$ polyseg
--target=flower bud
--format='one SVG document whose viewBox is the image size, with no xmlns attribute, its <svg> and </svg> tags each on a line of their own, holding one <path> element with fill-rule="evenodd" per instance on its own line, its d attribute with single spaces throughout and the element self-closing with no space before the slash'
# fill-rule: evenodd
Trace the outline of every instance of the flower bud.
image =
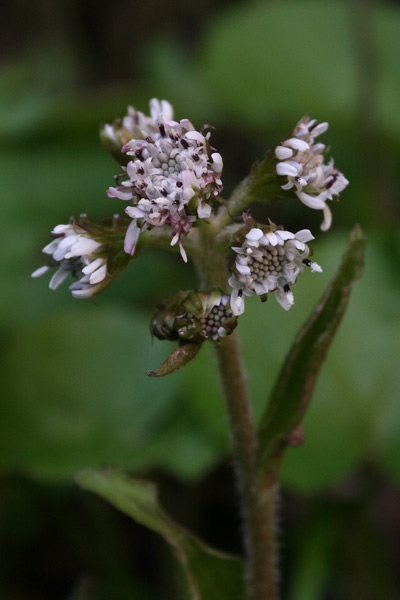
<svg viewBox="0 0 400 600">
<path fill-rule="evenodd" d="M 152 319 L 151 328 L 151 333 L 160 339 L 177 340 L 184 342 L 201 342 L 207 339 L 217 340 L 230 334 L 237 325 L 237 318 L 233 314 L 230 304 L 230 297 L 222 292 L 219 288 L 215 288 L 209 292 L 196 291 L 182 292 L 164 302 Z"/>
</svg>

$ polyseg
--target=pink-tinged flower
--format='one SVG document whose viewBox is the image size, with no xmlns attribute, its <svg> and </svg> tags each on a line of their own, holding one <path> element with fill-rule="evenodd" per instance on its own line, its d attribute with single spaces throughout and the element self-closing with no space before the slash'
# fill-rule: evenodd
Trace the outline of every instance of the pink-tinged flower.
<svg viewBox="0 0 400 600">
<path fill-rule="evenodd" d="M 290 137 L 279 144 L 275 149 L 275 155 L 278 161 L 276 168 L 277 174 L 287 180 L 281 187 L 285 190 L 293 189 L 298 198 L 307 206 L 313 209 L 322 210 L 324 217 L 321 228 L 324 232 L 330 227 L 332 220 L 331 212 L 327 204 L 327 200 L 331 200 L 339 195 L 349 183 L 342 173 L 334 167 L 333 158 L 325 165 L 326 146 L 321 143 L 315 143 L 314 140 L 328 129 L 328 123 L 322 123 L 318 124 L 316 120 L 310 120 L 309 116 L 305 116 L 299 121 Z"/>
<path fill-rule="evenodd" d="M 312 272 L 322 272 L 321 267 L 316 263 L 309 260 L 310 250 L 306 243 L 314 238 L 309 230 L 305 229 L 294 233 L 278 229 L 273 225 L 267 228 L 253 227 L 242 239 L 241 245 L 231 248 L 238 254 L 232 267 L 232 276 L 229 281 L 233 291 L 231 295 L 231 307 L 234 315 L 241 315 L 244 311 L 244 296 L 250 296 L 254 293 L 262 297 L 272 292 L 278 302 L 285 310 L 289 310 L 294 303 L 294 298 L 291 289 L 305 266 L 311 267 Z"/>
<path fill-rule="evenodd" d="M 196 130 L 190 121 L 186 119 L 177 122 L 172 120 L 172 107 L 165 101 L 153 99 L 150 103 L 152 117 L 145 117 L 140 113 L 131 114 L 128 121 L 124 121 L 126 130 L 132 131 L 132 139 L 123 146 L 122 151 L 132 158 L 126 167 L 124 175 L 119 177 L 119 185 L 109 188 L 108 195 L 131 203 L 126 209 L 126 213 L 134 220 L 135 224 L 127 233 L 126 251 L 133 255 L 138 233 L 146 228 L 167 226 L 171 228 L 172 244 L 178 243 L 184 260 L 187 260 L 181 241 L 188 233 L 196 220 L 208 218 L 211 214 L 210 200 L 219 194 L 222 188 L 221 174 L 223 165 L 221 155 L 211 149 L 209 142 L 210 132 L 204 135 Z"/>
</svg>

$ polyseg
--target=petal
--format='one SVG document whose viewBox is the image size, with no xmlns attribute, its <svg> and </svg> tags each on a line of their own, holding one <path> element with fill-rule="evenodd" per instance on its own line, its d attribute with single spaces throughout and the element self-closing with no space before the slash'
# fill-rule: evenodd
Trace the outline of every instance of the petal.
<svg viewBox="0 0 400 600">
<path fill-rule="evenodd" d="M 238 272 L 243 275 L 249 275 L 251 272 L 250 268 L 246 265 L 240 264 L 237 260 L 235 264 Z"/>
<path fill-rule="evenodd" d="M 130 206 L 125 208 L 125 212 L 133 219 L 142 218 L 146 215 L 146 211 L 145 211 L 138 207 L 132 206 Z"/>
<path fill-rule="evenodd" d="M 102 258 L 97 258 L 89 263 L 89 264 L 82 269 L 82 271 L 85 275 L 89 275 L 91 274 L 102 265 L 104 261 L 103 260 Z"/>
<path fill-rule="evenodd" d="M 284 241 L 288 240 L 289 239 L 293 239 L 295 236 L 296 235 L 291 232 L 283 230 L 278 230 L 277 232 L 276 230 L 276 235 L 282 239 Z"/>
<path fill-rule="evenodd" d="M 259 228 L 253 228 L 247 233 L 246 238 L 250 240 L 256 240 L 260 239 L 263 235 L 263 231 Z"/>
<path fill-rule="evenodd" d="M 332 214 L 328 206 L 326 205 L 325 204 L 323 211 L 324 220 L 320 228 L 322 231 L 326 231 L 330 228 L 332 221 Z"/>
<path fill-rule="evenodd" d="M 309 207 L 310 208 L 314 209 L 321 210 L 325 208 L 325 202 L 317 197 L 313 197 L 309 195 L 304 192 L 296 192 L 296 194 L 302 203 Z"/>
<path fill-rule="evenodd" d="M 180 240 L 179 242 L 179 247 L 181 256 L 185 263 L 187 263 L 188 262 L 187 255 L 185 251 L 181 242 Z"/>
<path fill-rule="evenodd" d="M 299 138 L 290 138 L 284 142 L 285 144 L 286 145 L 292 148 L 301 152 L 303 152 L 309 149 L 310 147 L 308 143 L 303 140 L 297 139 Z"/>
<path fill-rule="evenodd" d="M 275 290 L 277 291 L 273 292 L 275 298 L 282 307 L 283 309 L 287 311 L 292 307 L 294 303 L 294 299 L 293 294 L 291 291 L 287 292 L 284 292 L 280 290 Z"/>
<path fill-rule="evenodd" d="M 36 278 L 47 272 L 51 267 L 50 267 L 46 265 L 35 270 L 31 275 L 32 278 Z"/>
<path fill-rule="evenodd" d="M 105 264 L 92 273 L 89 280 L 91 285 L 93 285 L 99 283 L 104 280 L 107 274 L 107 265 Z"/>
<path fill-rule="evenodd" d="M 205 218 L 209 218 L 211 214 L 211 206 L 205 203 L 200 203 L 197 209 L 198 218 L 199 217 L 200 219 Z"/>
<path fill-rule="evenodd" d="M 136 218 L 130 224 L 126 232 L 124 243 L 124 249 L 126 253 L 132 255 L 134 254 L 138 238 L 141 230 L 136 223 Z"/>
<path fill-rule="evenodd" d="M 283 176 L 297 176 L 299 172 L 299 169 L 294 166 L 293 163 L 285 162 L 281 162 L 277 164 L 276 169 L 277 174 Z"/>
<path fill-rule="evenodd" d="M 234 289 L 232 292 L 230 302 L 230 306 L 233 313 L 236 317 L 244 313 L 245 307 L 243 294 L 243 290 L 241 288 L 239 289 Z"/>
<path fill-rule="evenodd" d="M 194 130 L 195 131 L 189 131 L 185 134 L 185 138 L 191 140 L 193 140 L 202 145 L 206 144 L 205 143 L 205 139 L 203 135 L 199 132 Z"/>
<path fill-rule="evenodd" d="M 212 155 L 211 153 L 212 164 L 212 168 L 215 172 L 219 173 L 222 171 L 223 167 L 223 161 L 222 156 L 218 153 L 213 153 Z"/>
<path fill-rule="evenodd" d="M 304 229 L 299 231 L 295 233 L 295 238 L 301 242 L 306 243 L 311 240 L 315 239 L 310 230 L 308 229 Z"/>
<path fill-rule="evenodd" d="M 318 125 L 310 132 L 313 137 L 316 137 L 326 132 L 329 127 L 329 123 L 327 122 L 323 122 Z"/>
<path fill-rule="evenodd" d="M 54 290 L 67 278 L 70 273 L 70 271 L 65 269 L 61 266 L 56 272 L 51 279 L 49 285 L 50 290 Z"/>
<path fill-rule="evenodd" d="M 275 154 L 279 161 L 280 160 L 284 160 L 293 156 L 293 150 L 284 146 L 277 146 L 275 149 Z"/>
<path fill-rule="evenodd" d="M 133 195 L 132 192 L 126 191 L 128 192 L 123 192 L 122 188 L 118 188 L 110 187 L 107 191 L 107 195 L 111 198 L 115 197 L 122 200 L 128 200 L 132 199 Z"/>
<path fill-rule="evenodd" d="M 93 238 L 80 237 L 80 239 L 73 244 L 70 250 L 73 256 L 82 256 L 92 254 L 96 250 L 101 247 L 100 243 L 92 239 Z"/>
<path fill-rule="evenodd" d="M 273 246 L 276 246 L 278 243 L 278 237 L 273 232 L 270 232 L 266 233 L 263 239 L 263 242 L 267 241 L 267 244 L 269 244 Z"/>
</svg>

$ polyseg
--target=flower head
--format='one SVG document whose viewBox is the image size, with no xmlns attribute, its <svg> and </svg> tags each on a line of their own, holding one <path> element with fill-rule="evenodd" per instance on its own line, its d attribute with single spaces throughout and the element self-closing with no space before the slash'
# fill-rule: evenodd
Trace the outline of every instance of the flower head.
<svg viewBox="0 0 400 600">
<path fill-rule="evenodd" d="M 163 303 L 153 318 L 151 328 L 152 333 L 160 339 L 179 340 L 183 342 L 201 342 L 207 339 L 215 341 L 230 334 L 237 325 L 237 320 L 230 306 L 230 296 L 225 294 L 218 288 L 215 288 L 209 292 L 196 291 L 188 292 L 181 292 Z"/>
<path fill-rule="evenodd" d="M 326 151 L 325 145 L 321 143 L 314 143 L 315 138 L 325 132 L 328 128 L 328 123 L 318 123 L 307 115 L 301 119 L 294 129 L 290 137 L 279 144 L 275 149 L 275 155 L 278 160 L 276 171 L 278 175 L 286 178 L 287 182 L 280 187 L 286 190 L 295 188 L 295 192 L 299 199 L 308 207 L 319 210 L 323 210 L 324 218 L 321 229 L 325 231 L 330 227 L 332 219 L 330 210 L 326 203 L 327 200 L 331 200 L 341 192 L 349 183 L 342 173 L 334 167 L 333 158 L 326 164 L 324 163 Z"/>
<path fill-rule="evenodd" d="M 232 276 L 229 281 L 233 289 L 231 297 L 231 307 L 234 314 L 239 316 L 244 310 L 244 295 L 250 296 L 254 293 L 263 297 L 271 291 L 279 303 L 285 310 L 289 310 L 294 303 L 291 287 L 295 284 L 305 265 L 311 268 L 312 272 L 322 272 L 321 267 L 316 263 L 309 260 L 310 250 L 306 243 L 314 238 L 309 230 L 305 229 L 294 233 L 279 229 L 272 224 L 267 228 L 253 227 L 241 240 L 241 244 L 232 248 L 237 254 L 232 270 Z"/>
<path fill-rule="evenodd" d="M 110 226 L 104 225 L 96 226 L 89 222 L 85 215 L 82 215 L 78 223 L 72 218 L 70 223 L 57 225 L 51 232 L 53 240 L 43 248 L 43 252 L 51 257 L 48 263 L 32 273 L 32 277 L 36 278 L 53 268 L 57 268 L 50 281 L 49 286 L 54 291 L 70 274 L 78 280 L 68 287 L 75 298 L 89 298 L 96 295 L 111 283 L 127 261 L 125 253 L 121 252 L 121 241 L 119 254 L 122 255 L 122 260 L 116 260 L 118 252 L 118 240 L 114 240 L 113 247 L 110 252 L 108 237 L 111 230 L 115 230 L 117 226 L 115 218 Z"/>
<path fill-rule="evenodd" d="M 222 159 L 219 153 L 213 151 L 209 144 L 210 133 L 204 135 L 196 130 L 189 120 L 183 119 L 179 123 L 172 120 L 172 107 L 164 101 L 160 103 L 154 98 L 151 102 L 151 118 L 135 113 L 130 117 L 129 128 L 135 135 L 123 146 L 122 151 L 132 158 L 128 163 L 122 180 L 117 187 L 110 187 L 107 193 L 111 197 L 115 197 L 132 203 L 124 211 L 134 220 L 127 233 L 125 251 L 133 255 L 140 231 L 147 227 L 170 226 L 172 234 L 171 246 L 178 242 L 185 262 L 186 256 L 180 239 L 187 235 L 194 222 L 198 219 L 208 218 L 211 213 L 210 198 L 219 194 L 222 188 L 221 176 L 222 170 Z"/>
</svg>

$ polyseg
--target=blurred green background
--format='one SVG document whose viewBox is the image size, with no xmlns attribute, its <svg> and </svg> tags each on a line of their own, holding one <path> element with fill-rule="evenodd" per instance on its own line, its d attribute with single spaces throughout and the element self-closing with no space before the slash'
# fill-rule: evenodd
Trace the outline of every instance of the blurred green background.
<svg viewBox="0 0 400 600">
<path fill-rule="evenodd" d="M 260 415 L 278 368 L 294 336 L 327 285 L 339 263 L 349 229 L 358 221 L 369 236 L 366 269 L 319 379 L 305 425 L 305 445 L 289 451 L 283 463 L 280 541 L 283 599 L 288 600 L 364 600 L 400 597 L 400 413 L 399 390 L 400 277 L 399 191 L 400 179 L 400 6 L 398 2 L 274 0 L 257 2 L 205 0 L 201 3 L 119 0 L 102 4 L 91 0 L 17 0 L 3 4 L 0 22 L 0 120 L 2 215 L 0 326 L 1 345 L 0 498 L 1 540 L 0 597 L 9 600 L 175 599 L 177 595 L 170 556 L 164 542 L 72 484 L 71 475 L 84 466 L 114 465 L 159 482 L 162 502 L 178 520 L 221 549 L 240 553 L 240 531 L 231 471 L 227 422 L 212 347 L 203 348 L 198 358 L 184 370 L 161 381 L 147 379 L 143 373 L 159 365 L 172 346 L 150 339 L 148 321 L 158 301 L 196 283 L 192 269 L 177 257 L 154 251 L 144 252 L 95 303 L 72 300 L 66 285 L 53 294 L 44 279 L 32 280 L 29 274 L 44 262 L 41 251 L 53 226 L 87 210 L 93 221 L 123 209 L 120 202 L 104 194 L 119 169 L 98 142 L 98 126 L 125 114 L 128 103 L 147 113 L 150 97 L 167 98 L 175 107 L 176 117 L 216 126 L 212 141 L 224 158 L 225 197 L 248 171 L 252 162 L 288 132 L 305 112 L 331 125 L 323 141 L 331 145 L 335 163 L 352 183 L 333 207 L 334 223 L 328 234 L 319 233 L 321 215 L 294 201 L 253 209 L 259 220 L 269 217 L 294 231 L 307 226 L 316 234 L 315 257 L 325 270 L 320 277 L 307 272 L 295 288 L 296 306 L 287 314 L 272 300 L 266 305 L 250 300 L 240 328 L 256 414 Z"/>
</svg>

